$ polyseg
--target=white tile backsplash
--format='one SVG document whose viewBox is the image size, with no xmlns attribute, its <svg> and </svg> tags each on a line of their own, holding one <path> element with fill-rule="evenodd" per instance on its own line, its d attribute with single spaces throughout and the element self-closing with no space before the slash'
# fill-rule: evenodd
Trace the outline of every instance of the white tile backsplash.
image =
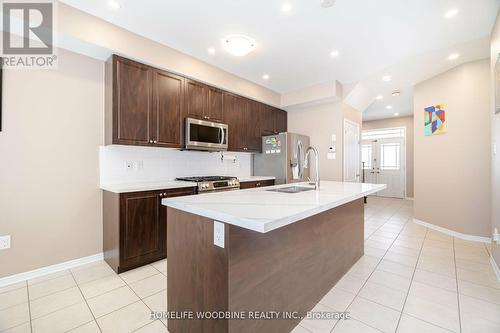
<svg viewBox="0 0 500 333">
<path fill-rule="evenodd" d="M 100 184 L 113 184 L 155 181 L 172 180 L 180 176 L 226 175 L 240 177 L 247 177 L 252 175 L 252 166 L 253 156 L 249 153 L 242 153 L 224 152 L 226 158 L 222 161 L 220 152 L 183 151 L 179 150 L 162 148 L 110 145 L 100 147 Z M 126 169 L 127 163 L 133 164 L 133 169 Z"/>
</svg>

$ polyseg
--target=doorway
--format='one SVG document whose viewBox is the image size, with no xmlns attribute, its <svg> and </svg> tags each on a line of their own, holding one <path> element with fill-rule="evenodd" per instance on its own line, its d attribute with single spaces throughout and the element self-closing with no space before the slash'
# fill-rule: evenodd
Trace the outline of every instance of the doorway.
<svg viewBox="0 0 500 333">
<path fill-rule="evenodd" d="M 361 149 L 361 156 L 364 180 L 365 183 L 384 184 L 388 185 L 386 189 L 375 194 L 383 197 L 404 198 L 406 190 L 405 141 L 405 128 L 390 128 L 388 129 L 380 129 L 363 131 Z"/>
<path fill-rule="evenodd" d="M 358 123 L 351 121 L 347 119 L 344 119 L 343 151 L 344 168 L 343 177 L 344 181 L 349 182 L 360 182 L 360 126 Z"/>
</svg>

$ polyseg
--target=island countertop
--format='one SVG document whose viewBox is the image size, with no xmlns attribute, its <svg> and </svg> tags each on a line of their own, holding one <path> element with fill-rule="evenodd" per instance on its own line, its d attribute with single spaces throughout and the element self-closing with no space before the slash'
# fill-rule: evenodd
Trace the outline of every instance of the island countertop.
<svg viewBox="0 0 500 333">
<path fill-rule="evenodd" d="M 311 186 L 306 183 L 285 184 L 281 185 L 235 191 L 208 193 L 195 196 L 188 196 L 162 199 L 162 204 L 166 206 L 190 213 L 258 232 L 265 233 L 285 226 L 363 197 L 377 192 L 386 188 L 385 184 L 375 184 L 323 181 L 319 191 L 314 190 L 297 193 L 283 193 L 268 190 L 296 185 L 303 186 Z"/>
</svg>

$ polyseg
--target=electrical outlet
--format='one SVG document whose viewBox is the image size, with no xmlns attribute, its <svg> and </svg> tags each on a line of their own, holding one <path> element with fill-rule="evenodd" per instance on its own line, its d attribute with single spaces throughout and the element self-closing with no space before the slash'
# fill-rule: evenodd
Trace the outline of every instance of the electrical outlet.
<svg viewBox="0 0 500 333">
<path fill-rule="evenodd" d="M 224 248 L 224 223 L 214 221 L 214 245 Z"/>
<path fill-rule="evenodd" d="M 125 163 L 125 167 L 126 171 L 133 172 L 133 171 L 137 171 L 138 167 L 138 163 L 134 161 L 126 161 Z"/>
<path fill-rule="evenodd" d="M 11 236 L 9 235 L 5 235 L 7 236 L 0 236 L 0 250 L 7 249 L 9 249 L 11 246 Z"/>
</svg>

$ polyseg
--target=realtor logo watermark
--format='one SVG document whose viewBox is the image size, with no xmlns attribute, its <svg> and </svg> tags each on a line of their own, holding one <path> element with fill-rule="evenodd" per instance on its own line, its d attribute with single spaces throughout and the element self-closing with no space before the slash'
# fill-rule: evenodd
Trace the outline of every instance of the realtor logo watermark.
<svg viewBox="0 0 500 333">
<path fill-rule="evenodd" d="M 56 1 L 52 1 L 42 0 L 34 2 L 22 1 L 2 1 L 2 10 L 3 14 L 2 21 L 2 65 L 7 68 L 33 68 L 52 69 L 57 67 L 57 59 L 56 48 L 54 48 L 54 40 L 56 5 Z"/>
</svg>

